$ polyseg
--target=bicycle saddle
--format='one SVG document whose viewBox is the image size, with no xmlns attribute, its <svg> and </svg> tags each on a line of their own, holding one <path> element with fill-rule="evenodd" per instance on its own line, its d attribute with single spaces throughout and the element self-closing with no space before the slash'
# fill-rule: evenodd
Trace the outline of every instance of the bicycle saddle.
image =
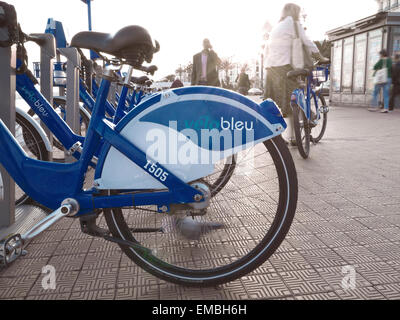
<svg viewBox="0 0 400 320">
<path fill-rule="evenodd" d="M 93 32 L 88 31 L 79 33 L 74 36 L 71 42 L 71 46 L 74 47 L 87 49 L 112 55 L 118 58 L 127 60 L 127 64 L 137 67 L 142 65 L 144 61 L 151 63 L 153 56 L 153 54 L 159 51 L 159 45 L 157 41 L 155 47 L 151 37 L 147 30 L 139 26 L 134 25 L 123 28 L 113 35 L 107 33 Z"/>
<path fill-rule="evenodd" d="M 310 71 L 306 69 L 300 69 L 298 70 L 294 70 L 287 73 L 287 77 L 290 78 L 295 78 L 301 76 L 308 76 L 310 73 Z"/>
<path fill-rule="evenodd" d="M 143 76 L 139 78 L 135 77 L 131 77 L 131 80 L 134 84 L 143 85 L 150 79 L 146 76 Z"/>
</svg>

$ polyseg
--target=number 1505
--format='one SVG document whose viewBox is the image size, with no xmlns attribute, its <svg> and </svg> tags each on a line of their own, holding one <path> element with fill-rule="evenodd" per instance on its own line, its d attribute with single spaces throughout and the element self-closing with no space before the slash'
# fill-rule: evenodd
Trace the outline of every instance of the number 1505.
<svg viewBox="0 0 400 320">
<path fill-rule="evenodd" d="M 166 181 L 168 177 L 168 173 L 163 170 L 163 169 L 158 167 L 158 165 L 150 161 L 147 161 L 147 163 L 145 167 L 143 168 L 145 169 L 151 174 L 155 177 L 159 179 L 160 181 L 164 182 Z"/>
</svg>

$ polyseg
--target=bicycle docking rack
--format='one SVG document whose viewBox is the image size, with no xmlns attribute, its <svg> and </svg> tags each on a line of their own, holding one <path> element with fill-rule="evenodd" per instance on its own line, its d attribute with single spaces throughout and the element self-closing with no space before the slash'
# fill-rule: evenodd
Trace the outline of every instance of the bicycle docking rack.
<svg viewBox="0 0 400 320">
<path fill-rule="evenodd" d="M 30 36 L 34 37 L 40 40 L 40 79 L 40 86 L 41 92 L 51 105 L 53 104 L 53 98 L 54 66 L 53 61 L 56 57 L 56 46 L 55 37 L 51 34 L 31 34 Z M 42 121 L 41 124 L 47 135 L 49 140 L 50 144 L 53 145 L 53 136 L 50 130 L 46 126 Z M 50 159 L 52 161 L 52 154 Z"/>
<path fill-rule="evenodd" d="M 66 106 L 65 110 L 66 114 L 66 121 L 68 125 L 73 131 L 75 133 L 79 135 L 80 133 L 80 123 L 79 100 L 79 85 L 81 62 L 81 58 L 77 49 L 72 47 L 68 48 L 59 48 L 58 50 L 60 54 L 67 58 L 67 65 L 66 69 L 67 73 L 66 90 Z M 72 156 L 70 156 L 68 150 L 65 155 L 67 161 L 74 161 Z"/>
<path fill-rule="evenodd" d="M 0 71 L 0 118 L 8 128 L 12 134 L 15 134 L 15 116 L 16 118 L 15 103 L 16 73 L 15 74 L 16 64 L 16 45 L 4 48 L 0 46 Z M 15 183 L 3 167 L 0 165 L 0 173 L 1 177 L 0 181 L 2 185 L 0 189 L 0 230 L 15 223 Z M 0 32 L 3 32 L 4 28 L 0 28 Z"/>
<path fill-rule="evenodd" d="M 28 253 L 24 249 L 29 242 L 60 220 L 65 217 L 74 217 L 79 211 L 79 203 L 73 199 L 67 199 L 62 203 L 61 207 L 40 221 L 23 235 L 17 234 L 9 236 L 0 242 L 0 267 L 6 267 L 16 260 L 20 257 L 25 255 Z"/>
</svg>

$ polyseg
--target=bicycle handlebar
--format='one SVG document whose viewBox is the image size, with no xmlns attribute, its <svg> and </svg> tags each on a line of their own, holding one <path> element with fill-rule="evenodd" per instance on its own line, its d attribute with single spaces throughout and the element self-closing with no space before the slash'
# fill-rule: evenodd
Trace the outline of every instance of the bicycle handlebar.
<svg viewBox="0 0 400 320">
<path fill-rule="evenodd" d="M 134 68 L 144 72 L 149 74 L 154 75 L 154 74 L 158 69 L 158 67 L 154 65 L 148 67 L 142 66 L 138 68 Z"/>
</svg>

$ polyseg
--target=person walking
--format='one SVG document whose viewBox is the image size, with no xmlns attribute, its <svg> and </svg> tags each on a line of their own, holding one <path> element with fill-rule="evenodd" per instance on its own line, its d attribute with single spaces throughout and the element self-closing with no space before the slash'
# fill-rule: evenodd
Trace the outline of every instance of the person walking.
<svg viewBox="0 0 400 320">
<path fill-rule="evenodd" d="M 247 95 L 249 90 L 250 90 L 251 84 L 248 74 L 246 72 L 245 68 L 242 68 L 241 72 L 238 76 L 236 81 L 238 82 L 238 86 L 239 92 L 240 93 L 243 95 Z"/>
<path fill-rule="evenodd" d="M 368 111 L 374 112 L 379 110 L 378 106 L 379 102 L 378 100 L 381 89 L 383 90 L 384 102 L 384 108 L 380 113 L 389 113 L 389 108 L 390 90 L 392 82 L 392 60 L 388 56 L 387 50 L 381 50 L 380 53 L 380 60 L 375 64 L 374 69 L 375 70 L 374 75 L 374 79 L 375 85 L 373 95 L 372 104 Z"/>
<path fill-rule="evenodd" d="M 176 78 L 174 82 L 172 84 L 170 88 L 173 89 L 177 88 L 181 88 L 185 86 L 184 85 L 180 79 L 178 78 Z"/>
<path fill-rule="evenodd" d="M 392 81 L 393 85 L 390 102 L 389 103 L 389 111 L 393 111 L 395 106 L 396 98 L 400 93 L 400 54 L 396 54 L 394 59 L 394 63 L 392 67 Z"/>
<path fill-rule="evenodd" d="M 272 29 L 266 45 L 266 50 L 265 54 L 266 58 L 267 75 L 264 99 L 272 99 L 280 108 L 284 117 L 288 119 L 287 123 L 288 125 L 286 138 L 291 145 L 296 146 L 296 141 L 294 131 L 293 118 L 290 103 L 291 95 L 294 90 L 299 87 L 297 79 L 287 79 L 287 73 L 293 70 L 292 63 L 293 52 L 292 51 L 292 44 L 294 39 L 300 38 L 305 46 L 313 57 L 318 60 L 324 62 L 329 62 L 329 59 L 324 58 L 320 53 L 316 45 L 308 37 L 300 22 L 300 15 L 301 9 L 297 4 L 289 3 L 284 6 L 279 23 Z"/>
<path fill-rule="evenodd" d="M 203 44 L 203 51 L 193 56 L 193 68 L 191 85 L 199 85 L 212 86 L 219 87 L 220 85 L 217 68 L 221 61 L 217 54 L 213 51 L 212 46 L 209 39 L 204 39 Z"/>
</svg>

